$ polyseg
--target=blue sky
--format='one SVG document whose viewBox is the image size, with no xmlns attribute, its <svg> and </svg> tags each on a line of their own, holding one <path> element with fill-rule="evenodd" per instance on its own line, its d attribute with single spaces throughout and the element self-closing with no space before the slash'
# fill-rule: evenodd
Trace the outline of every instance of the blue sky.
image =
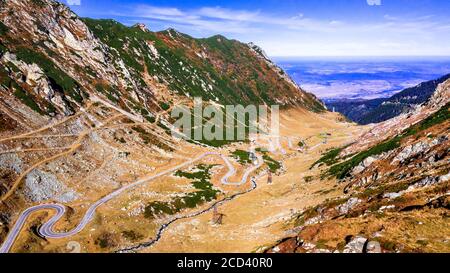
<svg viewBox="0 0 450 273">
<path fill-rule="evenodd" d="M 446 0 L 251 0 L 244 1 L 240 0 L 219 1 L 205 0 L 81 0 L 64 0 L 79 16 L 97 18 L 111 18 L 130 26 L 137 22 L 145 23 L 153 32 L 171 27 L 195 37 L 206 37 L 219 34 L 246 42 L 252 41 L 264 48 L 270 56 L 446 56 L 450 56 L 450 17 L 447 13 L 450 9 L 450 1 Z"/>
</svg>

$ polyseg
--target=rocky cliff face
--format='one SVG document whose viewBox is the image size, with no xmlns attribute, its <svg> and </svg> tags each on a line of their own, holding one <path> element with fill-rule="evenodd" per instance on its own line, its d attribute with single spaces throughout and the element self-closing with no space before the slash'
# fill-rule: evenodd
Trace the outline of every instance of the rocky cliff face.
<svg viewBox="0 0 450 273">
<path fill-rule="evenodd" d="M 195 39 L 172 29 L 158 33 L 150 32 L 142 23 L 130 28 L 111 20 L 81 19 L 64 5 L 52 0 L 12 0 L 0 2 L 0 50 L 2 67 L 0 71 L 3 92 L 10 92 L 27 105 L 39 113 L 53 116 L 57 114 L 71 115 L 89 100 L 91 96 L 99 96 L 107 99 L 125 110 L 149 118 L 161 109 L 161 102 L 170 103 L 184 97 L 200 96 L 204 99 L 226 104 L 272 104 L 276 103 L 285 106 L 297 106 L 316 111 L 324 110 L 323 105 L 314 96 L 303 91 L 280 69 L 251 46 L 219 36 L 203 39 Z"/>
<path fill-rule="evenodd" d="M 2 74 L 3 87 L 13 93 L 36 111 L 53 115 L 59 112 L 69 116 L 86 101 L 90 95 L 98 93 L 94 86 L 101 84 L 100 80 L 108 84 L 114 92 L 122 92 L 129 86 L 136 86 L 135 79 L 126 78 L 126 68 L 120 70 L 115 67 L 120 65 L 118 60 L 114 60 L 108 48 L 101 43 L 78 17 L 65 6 L 56 2 L 39 0 L 40 1 L 2 1 L 0 20 L 4 30 L 1 37 L 2 53 L 1 61 L 3 65 Z M 131 96 L 138 90 L 130 90 L 129 94 L 124 92 L 125 96 Z"/>
<path fill-rule="evenodd" d="M 355 143 L 347 147 L 331 151 L 315 164 L 323 168 L 322 179 L 336 178 L 341 183 L 345 183 L 344 197 L 329 200 L 318 206 L 307 209 L 293 219 L 294 230 L 299 232 L 297 236 L 284 239 L 268 250 L 270 252 L 349 252 L 353 253 L 374 252 L 448 252 L 448 235 L 450 231 L 448 220 L 450 205 L 450 186 L 449 182 L 450 158 L 449 154 L 450 150 L 449 128 L 450 124 L 450 79 L 438 86 L 430 101 L 412 113 L 383 123 L 372 128 L 371 132 Z"/>
</svg>

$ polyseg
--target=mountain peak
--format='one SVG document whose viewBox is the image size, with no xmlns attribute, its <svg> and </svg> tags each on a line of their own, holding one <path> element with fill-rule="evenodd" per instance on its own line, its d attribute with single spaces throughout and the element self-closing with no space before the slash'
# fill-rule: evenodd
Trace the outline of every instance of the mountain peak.
<svg viewBox="0 0 450 273">
<path fill-rule="evenodd" d="M 143 23 L 137 23 L 131 27 L 136 28 L 137 28 L 144 32 L 150 32 L 150 31 L 147 26 Z"/>
<path fill-rule="evenodd" d="M 268 60 L 270 60 L 270 59 L 264 50 L 260 47 L 252 42 L 248 43 L 248 46 L 253 50 L 263 57 L 264 58 Z"/>
</svg>

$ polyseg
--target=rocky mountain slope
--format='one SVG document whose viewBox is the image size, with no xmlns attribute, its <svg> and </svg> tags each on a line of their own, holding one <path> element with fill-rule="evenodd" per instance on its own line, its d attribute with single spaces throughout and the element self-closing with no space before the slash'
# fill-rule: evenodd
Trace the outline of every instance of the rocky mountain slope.
<svg viewBox="0 0 450 273">
<path fill-rule="evenodd" d="M 0 0 L 0 241 L 4 243 L 24 209 L 45 203 L 60 203 L 67 210 L 56 226 L 57 231 L 71 230 L 79 224 L 91 206 L 103 200 L 84 229 L 72 236 L 56 239 L 42 237 L 38 229 L 53 215 L 46 209 L 29 215 L 10 252 L 67 252 L 70 244 L 79 243 L 82 252 L 115 252 L 162 239 L 156 247 L 143 250 L 178 251 L 182 250 L 249 251 L 256 249 L 262 240 L 272 242 L 285 234 L 285 221 L 293 215 L 291 237 L 266 250 L 275 252 L 329 251 L 333 250 L 362 251 L 383 249 L 389 251 L 448 251 L 448 108 L 450 81 L 442 83 L 428 102 L 416 108 L 414 113 L 404 114 L 376 126 L 358 127 L 342 121 L 340 116 L 325 111 L 323 104 L 312 95 L 303 91 L 254 44 L 245 44 L 219 36 L 203 39 L 195 39 L 172 29 L 161 32 L 151 32 L 143 24 L 127 27 L 115 21 L 80 18 L 63 5 L 52 0 Z M 253 164 L 238 158 L 247 157 L 248 143 L 234 143 L 221 149 L 215 149 L 173 138 L 165 125 L 172 107 L 182 103 L 191 104 L 193 96 L 201 96 L 204 100 L 224 104 L 279 104 L 284 107 L 281 118 L 282 143 L 267 139 L 268 146 L 277 146 L 273 153 L 254 149 L 263 159 L 257 172 L 258 182 L 235 185 L 224 185 L 222 179 L 228 172 L 221 156 L 192 160 L 213 151 L 228 159 L 236 171 L 230 179 L 238 181 Z M 213 227 L 209 221 L 214 204 L 221 204 L 219 214 L 224 213 L 225 224 Z M 325 147 L 342 146 L 338 149 L 329 151 L 308 171 Z M 263 183 L 265 170 L 274 172 L 272 183 Z M 173 239 L 178 231 L 180 237 L 175 245 Z M 320 171 L 323 176 L 311 177 Z"/>
<path fill-rule="evenodd" d="M 141 25 L 130 28 L 111 20 L 81 19 L 65 6 L 55 1 L 47 0 L 14 0 L 0 2 L 1 59 L 2 67 L 0 72 L 4 93 L 9 92 L 38 113 L 53 116 L 57 114 L 71 115 L 84 106 L 91 96 L 101 96 L 123 109 L 149 119 L 159 110 L 174 102 L 178 97 L 197 96 L 223 104 L 271 104 L 276 103 L 286 106 L 298 106 L 317 111 L 323 110 L 323 105 L 312 95 L 304 92 L 279 68 L 269 60 L 253 45 L 248 45 L 219 36 L 203 39 L 195 39 L 172 29 L 157 33 L 151 32 Z"/>
<path fill-rule="evenodd" d="M 364 125 L 372 123 L 378 123 L 395 117 L 403 113 L 413 111 L 416 106 L 424 103 L 431 98 L 438 85 L 450 78 L 450 74 L 442 77 L 436 80 L 428 81 L 420 84 L 414 87 L 408 88 L 400 92 L 389 98 L 383 98 L 370 100 L 352 101 L 347 100 L 330 102 L 326 104 L 330 109 L 334 108 L 337 112 L 341 113 L 351 120 Z"/>
<path fill-rule="evenodd" d="M 292 219 L 292 226 L 299 232 L 297 236 L 286 238 L 267 251 L 272 252 L 431 252 L 448 252 L 450 228 L 449 214 L 450 204 L 450 155 L 450 141 L 449 137 L 450 121 L 450 79 L 440 84 L 430 100 L 411 114 L 403 115 L 375 126 L 358 141 L 348 146 L 329 151 L 311 167 L 323 169 L 321 179 L 330 179 L 335 178 L 346 185 L 343 197 L 329 200 L 320 205 L 307 209 Z"/>
<path fill-rule="evenodd" d="M 168 171 L 206 152 L 211 152 L 212 148 L 173 138 L 167 127 L 172 107 L 179 104 L 192 105 L 192 97 L 197 96 L 217 104 L 279 104 L 286 110 L 298 111 L 302 115 L 315 117 L 317 112 L 325 112 L 323 104 L 312 95 L 303 91 L 254 44 L 245 44 L 219 36 L 203 39 L 195 39 L 171 29 L 163 32 L 152 32 L 142 25 L 127 27 L 111 20 L 96 20 L 80 18 L 64 5 L 52 0 L 0 0 L 0 243 L 4 241 L 22 211 L 38 204 L 55 202 L 64 204 L 68 211 L 67 217 L 58 224 L 69 230 L 85 214 L 86 208 L 108 195 L 155 174 L 167 172 L 163 179 L 143 184 L 138 190 L 125 192 L 97 210 L 92 224 L 95 230 L 85 229 L 72 239 L 82 241 L 84 251 L 113 251 L 120 247 L 151 239 L 168 217 L 175 217 L 249 189 L 241 188 L 222 189 L 220 181 L 213 185 L 208 173 L 200 182 L 189 179 L 190 175 L 178 176 Z M 46 217 L 47 211 L 31 216 L 11 251 L 16 252 L 67 251 L 63 240 L 46 241 L 36 231 Z M 205 165 L 221 166 L 225 163 L 219 157 L 207 160 Z M 263 166 L 281 165 L 267 155 Z M 163 204 L 177 206 L 169 215 Z M 220 173 L 223 169 L 215 167 L 214 172 Z M 228 151 L 223 148 L 222 153 L 227 156 Z"/>
</svg>

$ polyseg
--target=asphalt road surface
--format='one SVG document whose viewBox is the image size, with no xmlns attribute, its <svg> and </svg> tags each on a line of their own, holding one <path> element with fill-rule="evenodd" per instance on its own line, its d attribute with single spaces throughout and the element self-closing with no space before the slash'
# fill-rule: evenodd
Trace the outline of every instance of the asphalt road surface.
<svg viewBox="0 0 450 273">
<path fill-rule="evenodd" d="M 31 207 L 22 212 L 15 224 L 2 245 L 0 249 L 0 253 L 8 253 L 30 214 L 43 210 L 55 210 L 56 214 L 49 220 L 40 227 L 39 232 L 43 237 L 56 239 L 68 237 L 76 234 L 83 230 L 86 225 L 93 219 L 96 209 L 100 206 L 124 192 L 130 189 L 174 172 L 190 165 L 209 156 L 219 156 L 225 163 L 228 168 L 228 172 L 222 177 L 221 182 L 226 185 L 242 185 L 246 183 L 250 174 L 260 167 L 263 163 L 262 157 L 258 155 L 258 165 L 250 167 L 247 169 L 240 181 L 234 182 L 230 182 L 228 179 L 236 174 L 236 170 L 227 157 L 218 153 L 208 152 L 194 159 L 157 174 L 137 181 L 136 182 L 111 193 L 91 205 L 78 225 L 72 230 L 65 232 L 55 232 L 53 229 L 55 225 L 64 215 L 66 211 L 66 207 L 60 204 L 43 204 Z M 164 225 L 163 230 L 166 228 Z"/>
</svg>

